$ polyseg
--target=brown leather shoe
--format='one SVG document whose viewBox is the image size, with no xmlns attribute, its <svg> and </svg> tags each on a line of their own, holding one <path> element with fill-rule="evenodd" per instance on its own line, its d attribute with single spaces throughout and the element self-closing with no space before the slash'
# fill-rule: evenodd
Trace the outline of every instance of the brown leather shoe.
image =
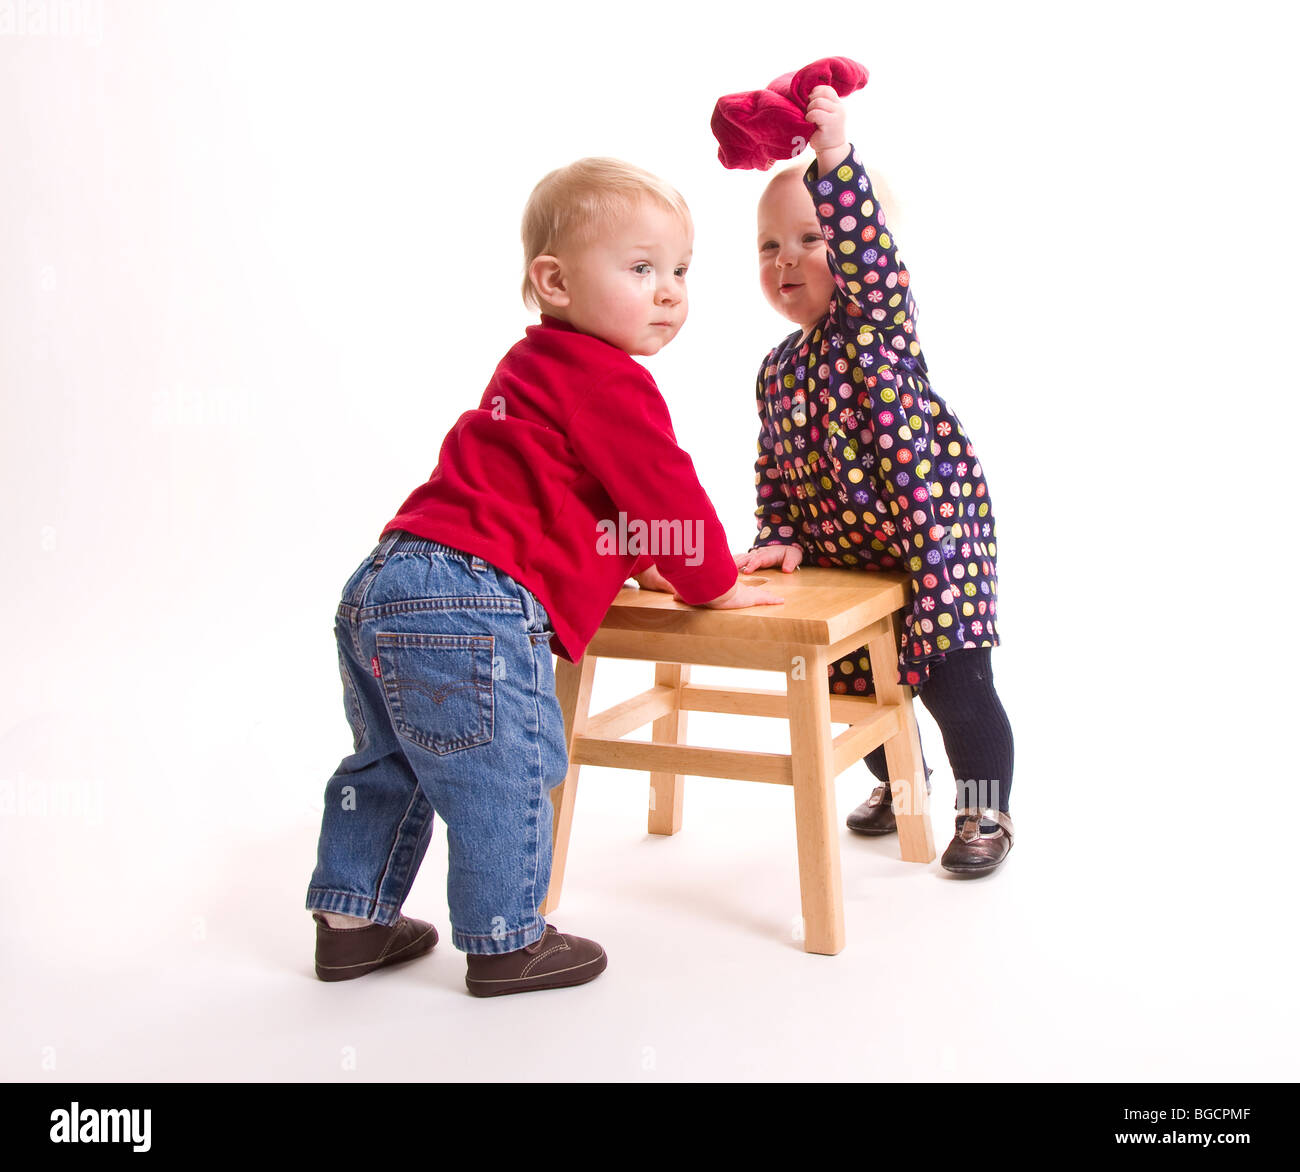
<svg viewBox="0 0 1300 1172">
<path fill-rule="evenodd" d="M 846 823 L 849 829 L 861 834 L 874 835 L 882 835 L 896 832 L 897 826 L 893 810 L 891 789 L 888 783 L 883 783 L 876 786 L 869 797 L 849 815 Z"/>
<path fill-rule="evenodd" d="M 393 925 L 372 923 L 363 928 L 339 929 L 331 928 L 319 912 L 312 912 L 317 925 L 317 938 L 315 968 L 317 977 L 324 981 L 338 981 L 356 978 L 382 967 L 411 960 L 430 951 L 439 939 L 433 924 L 403 916 Z"/>
<path fill-rule="evenodd" d="M 532 944 L 508 953 L 498 954 L 467 954 L 466 985 L 472 995 L 483 997 L 582 984 L 594 979 L 607 966 L 607 957 L 602 947 L 592 940 L 561 933 L 548 923 L 541 938 Z"/>
<path fill-rule="evenodd" d="M 1014 828 L 1009 815 L 996 810 L 982 810 L 968 808 L 958 811 L 957 831 L 941 859 L 942 867 L 951 872 L 964 875 L 978 875 L 988 873 L 1001 864 L 1013 844 Z M 992 833 L 981 833 L 980 828 L 981 816 L 998 824 Z"/>
</svg>

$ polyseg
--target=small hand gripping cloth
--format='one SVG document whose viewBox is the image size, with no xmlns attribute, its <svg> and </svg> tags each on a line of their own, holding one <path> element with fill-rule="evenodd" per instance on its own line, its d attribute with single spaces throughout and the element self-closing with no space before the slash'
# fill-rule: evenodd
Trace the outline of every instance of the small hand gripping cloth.
<svg viewBox="0 0 1300 1172">
<path fill-rule="evenodd" d="M 818 85 L 831 85 L 842 98 L 866 85 L 869 71 L 855 61 L 841 56 L 819 60 L 795 72 L 781 75 L 764 89 L 722 96 L 717 102 L 711 120 L 711 128 L 719 144 L 718 158 L 726 168 L 768 170 L 776 162 L 793 158 L 800 154 L 818 128 L 803 117 L 812 91 Z"/>
</svg>

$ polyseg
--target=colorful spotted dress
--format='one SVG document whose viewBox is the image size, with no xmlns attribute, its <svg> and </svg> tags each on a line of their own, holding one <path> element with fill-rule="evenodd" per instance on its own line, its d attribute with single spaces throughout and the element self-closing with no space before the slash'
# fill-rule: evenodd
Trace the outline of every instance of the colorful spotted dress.
<svg viewBox="0 0 1300 1172">
<path fill-rule="evenodd" d="M 828 245 L 828 261 L 836 287 L 828 312 L 804 342 L 802 330 L 790 335 L 766 356 L 756 386 L 760 431 L 756 467 L 759 531 L 753 547 L 800 544 L 807 565 L 910 571 L 914 602 L 900 644 L 899 680 L 919 687 L 950 650 L 997 646 L 996 525 L 982 467 L 961 422 L 932 388 L 915 329 L 916 312 L 909 281 L 855 148 L 841 166 L 821 179 L 815 159 L 804 176 Z M 834 693 L 874 693 L 866 650 L 829 666 L 830 688 Z"/>
</svg>

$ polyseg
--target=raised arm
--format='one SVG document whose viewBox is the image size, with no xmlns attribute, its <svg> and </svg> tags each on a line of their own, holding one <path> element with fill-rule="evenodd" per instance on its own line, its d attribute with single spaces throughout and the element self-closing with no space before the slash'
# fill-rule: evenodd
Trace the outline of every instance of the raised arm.
<svg viewBox="0 0 1300 1172">
<path fill-rule="evenodd" d="M 841 293 L 857 307 L 868 324 L 888 332 L 901 327 L 911 333 L 906 323 L 915 314 L 909 294 L 910 276 L 897 255 L 896 243 L 885 223 L 870 180 L 853 145 L 846 138 L 844 105 L 831 87 L 823 86 L 814 89 L 806 115 L 820 127 L 810 143 L 818 156 L 803 174 L 828 246 L 828 261 Z"/>
</svg>

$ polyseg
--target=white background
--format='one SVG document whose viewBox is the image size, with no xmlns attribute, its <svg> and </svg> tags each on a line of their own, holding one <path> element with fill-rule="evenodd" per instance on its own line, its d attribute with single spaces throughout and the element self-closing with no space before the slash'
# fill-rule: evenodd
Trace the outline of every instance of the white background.
<svg viewBox="0 0 1300 1172">
<path fill-rule="evenodd" d="M 1294 926 L 1291 444 L 1295 428 L 1293 167 L 1283 5 L 858 4 L 835 6 L 678 4 L 129 3 L 0 6 L 0 540 L 6 649 L 0 711 L 4 1078 L 539 1078 L 1266 1079 L 1295 1077 Z M 340 587 L 405 496 L 431 472 L 442 437 L 534 316 L 519 301 L 518 216 L 536 179 L 580 155 L 616 154 L 662 175 L 684 192 L 697 224 L 689 322 L 667 352 L 647 360 L 736 550 L 753 538 L 754 376 L 762 354 L 791 328 L 767 307 L 756 284 L 752 213 L 765 176 L 722 169 L 708 123 L 716 99 L 833 53 L 864 62 L 872 79 L 849 103 L 850 137 L 886 187 L 935 388 L 961 417 L 982 458 L 998 521 L 1001 645 L 993 664 L 1016 736 L 1016 850 L 994 877 L 967 884 L 897 861 L 895 841 L 842 837 L 849 947 L 835 959 L 805 955 L 791 935 L 799 902 L 789 793 L 692 779 L 683 834 L 659 841 L 644 835 L 644 777 L 584 771 L 560 928 L 601 939 L 612 964 L 590 987 L 479 1004 L 467 996 L 446 918 L 442 827 L 406 911 L 435 921 L 446 938 L 429 960 L 341 987 L 314 981 L 306 895 L 325 780 L 349 747 L 330 628 Z M 693 716 L 697 743 L 760 744 L 773 733 Z M 597 706 L 647 681 L 613 664 L 597 678 Z M 936 771 L 935 841 L 948 842 L 951 774 Z M 841 817 L 870 791 L 861 765 L 838 780 Z M 930 763 L 944 765 L 936 729 L 921 715 Z"/>
</svg>

